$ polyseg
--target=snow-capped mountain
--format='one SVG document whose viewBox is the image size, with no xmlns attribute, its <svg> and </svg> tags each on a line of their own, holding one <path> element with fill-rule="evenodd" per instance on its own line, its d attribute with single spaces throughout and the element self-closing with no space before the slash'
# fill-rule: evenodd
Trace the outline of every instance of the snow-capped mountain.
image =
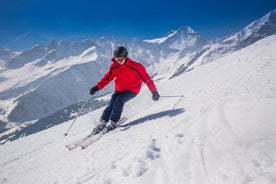
<svg viewBox="0 0 276 184">
<path fill-rule="evenodd" d="M 11 51 L 1 50 L 0 95 L 0 127 L 2 132 L 12 127 L 16 127 L 25 123 L 24 126 L 42 119 L 49 117 L 67 107 L 85 100 L 89 94 L 90 87 L 94 85 L 108 69 L 114 48 L 119 45 L 123 45 L 127 47 L 131 58 L 144 64 L 155 80 L 175 77 L 193 69 L 251 44 L 257 40 L 276 33 L 275 28 L 275 10 L 258 20 L 252 23 L 237 33 L 217 42 L 212 42 L 203 38 L 191 28 L 187 26 L 181 27 L 175 31 L 172 31 L 162 38 L 151 40 L 127 39 L 112 37 L 103 37 L 95 40 L 89 39 L 75 42 L 62 40 L 58 41 L 53 41 L 46 47 L 41 45 L 37 45 L 28 50 L 19 53 L 15 53 Z M 110 85 L 101 92 L 101 95 L 112 91 L 113 87 Z M 65 117 L 61 113 L 60 117 Z"/>
<path fill-rule="evenodd" d="M 237 44 L 242 48 L 251 44 L 261 39 L 274 34 L 276 33 L 276 9 L 275 9 L 260 19 L 253 22 L 240 31 L 223 40 L 222 43 L 233 43 Z"/>
<path fill-rule="evenodd" d="M 179 63 L 181 63 L 175 70 L 174 76 L 178 75 L 184 72 L 192 69 L 203 64 L 205 64 L 226 55 L 250 45 L 261 39 L 276 33 L 276 9 L 259 19 L 253 22 L 244 28 L 240 31 L 224 38 L 220 39 L 217 41 L 212 41 L 204 46 L 203 48 L 198 50 L 192 54 L 189 55 L 185 54 L 181 54 L 181 57 L 178 57 Z"/>
<path fill-rule="evenodd" d="M 17 54 L 15 53 L 10 50 L 6 49 L 1 49 L 0 47 L 0 73 L 3 68 L 4 70 L 4 66 L 5 66 L 7 61 L 8 61 Z"/>
<path fill-rule="evenodd" d="M 168 38 L 161 43 L 160 44 L 161 46 L 166 48 L 173 49 L 180 51 L 183 51 L 187 53 L 196 51 L 202 48 L 207 42 L 207 40 L 201 37 L 199 33 L 195 32 L 192 28 L 187 26 L 184 26 L 175 31 L 171 31 L 166 37 Z"/>
<path fill-rule="evenodd" d="M 193 52 L 201 49 L 207 42 L 207 40 L 201 37 L 199 33 L 195 32 L 191 27 L 187 26 L 183 26 L 179 28 L 180 29 L 170 31 L 165 37 L 151 40 L 145 40 L 146 42 L 159 44 L 162 48 L 162 50 L 173 52 L 176 52 L 181 51 L 187 53 Z"/>
<path fill-rule="evenodd" d="M 32 62 L 37 59 L 42 58 L 47 52 L 47 50 L 41 45 L 37 45 L 33 47 L 32 48 L 17 55 L 8 61 L 7 65 L 6 66 L 7 69 L 17 69 L 22 67 L 28 63 Z"/>
</svg>

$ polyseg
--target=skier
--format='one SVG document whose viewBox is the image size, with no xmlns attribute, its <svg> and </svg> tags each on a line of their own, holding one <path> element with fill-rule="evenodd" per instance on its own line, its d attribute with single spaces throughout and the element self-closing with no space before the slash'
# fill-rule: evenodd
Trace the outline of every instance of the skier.
<svg viewBox="0 0 276 184">
<path fill-rule="evenodd" d="M 105 128 L 109 131 L 116 127 L 116 123 L 120 120 L 123 109 L 124 104 L 128 101 L 136 96 L 139 92 L 141 88 L 143 81 L 147 86 L 152 94 L 152 99 L 155 101 L 159 100 L 160 96 L 155 85 L 153 81 L 142 64 L 132 60 L 128 56 L 128 52 L 126 48 L 122 46 L 118 46 L 114 51 L 114 57 L 110 60 L 112 60 L 109 70 L 95 86 L 91 88 L 90 93 L 93 96 L 97 91 L 102 89 L 114 79 L 115 90 L 108 105 L 103 112 L 99 124 L 93 129 L 92 134 L 97 134 Z"/>
</svg>

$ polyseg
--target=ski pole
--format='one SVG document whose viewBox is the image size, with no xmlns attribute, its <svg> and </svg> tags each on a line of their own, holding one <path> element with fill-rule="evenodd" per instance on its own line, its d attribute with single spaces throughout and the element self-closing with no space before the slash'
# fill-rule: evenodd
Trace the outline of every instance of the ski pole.
<svg viewBox="0 0 276 184">
<path fill-rule="evenodd" d="M 184 95 L 161 95 L 163 96 L 159 96 L 162 97 L 167 98 L 171 98 L 184 97 Z"/>
<path fill-rule="evenodd" d="M 65 136 L 67 136 L 74 123 L 75 123 L 80 114 L 83 112 L 84 108 L 89 101 L 92 97 L 92 96 L 91 94 L 83 104 L 81 108 L 78 112 L 77 116 L 76 117 L 73 121 L 65 134 Z"/>
</svg>

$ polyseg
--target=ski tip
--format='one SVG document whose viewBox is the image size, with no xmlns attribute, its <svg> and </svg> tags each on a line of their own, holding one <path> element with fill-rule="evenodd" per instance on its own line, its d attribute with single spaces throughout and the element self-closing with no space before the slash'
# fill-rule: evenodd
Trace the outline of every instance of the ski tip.
<svg viewBox="0 0 276 184">
<path fill-rule="evenodd" d="M 70 151 L 76 148 L 76 146 L 65 145 L 66 148 Z"/>
</svg>

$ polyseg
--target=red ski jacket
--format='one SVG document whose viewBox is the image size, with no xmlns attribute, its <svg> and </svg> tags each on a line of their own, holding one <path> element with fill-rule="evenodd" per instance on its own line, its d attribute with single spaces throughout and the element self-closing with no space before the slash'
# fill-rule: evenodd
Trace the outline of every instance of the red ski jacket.
<svg viewBox="0 0 276 184">
<path fill-rule="evenodd" d="M 115 78 L 114 82 L 115 84 L 115 90 L 122 92 L 123 91 L 128 90 L 134 92 L 138 94 L 141 88 L 143 82 L 145 83 L 151 92 L 156 91 L 157 91 L 156 87 L 153 81 L 142 64 L 139 63 L 134 61 L 129 58 L 128 57 L 123 65 L 121 65 L 116 61 L 114 57 L 111 59 L 113 63 L 110 66 L 109 70 L 103 77 L 96 85 L 99 89 L 103 88 L 108 84 Z"/>
</svg>

